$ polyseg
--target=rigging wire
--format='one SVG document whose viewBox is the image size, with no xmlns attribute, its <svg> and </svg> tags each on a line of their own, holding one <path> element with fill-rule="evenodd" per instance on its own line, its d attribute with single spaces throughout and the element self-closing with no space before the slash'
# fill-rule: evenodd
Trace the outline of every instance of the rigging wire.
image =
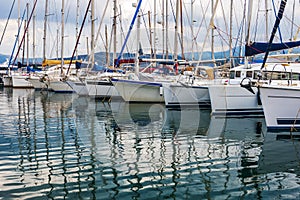
<svg viewBox="0 0 300 200">
<path fill-rule="evenodd" d="M 252 40 L 256 41 L 257 32 L 258 26 L 258 21 L 260 8 L 258 5 L 257 10 L 256 19 L 255 24 L 256 24 L 254 32 L 254 39 Z M 262 3 L 261 2 L 261 0 L 259 0 L 259 3 L 258 4 Z"/>
<path fill-rule="evenodd" d="M 14 46 L 13 47 L 11 55 L 9 60 L 8 67 L 8 71 L 9 69 L 11 64 L 12 64 L 11 62 L 13 57 L 14 51 L 17 45 L 18 39 L 21 31 L 24 18 L 26 11 L 26 7 L 23 12 L 23 13 L 20 25 L 19 26 L 17 35 Z"/>
<path fill-rule="evenodd" d="M 37 4 L 37 0 L 35 0 L 33 8 L 27 23 L 24 32 L 22 39 L 20 43 L 20 45 L 17 52 L 16 56 L 13 62 L 13 64 L 14 64 L 17 58 L 22 45 L 25 39 L 26 33 L 28 30 L 31 19 L 35 10 Z"/>
<path fill-rule="evenodd" d="M 76 51 L 79 41 L 83 28 L 84 25 L 86 20 L 87 16 L 92 0 L 89 0 L 88 4 L 83 20 L 80 30 L 79 35 L 78 35 L 76 43 L 74 49 L 73 54 L 72 54 L 68 69 L 67 70 L 66 75 L 68 75 L 73 59 L 73 58 L 75 55 Z"/>
<path fill-rule="evenodd" d="M 276 9 L 275 5 L 274 0 L 272 0 L 272 2 L 274 13 L 276 19 L 277 21 L 277 17 L 278 18 Z M 281 43 L 283 42 L 282 38 L 281 29 L 280 31 L 280 26 L 278 26 L 278 30 L 279 36 Z"/>
<path fill-rule="evenodd" d="M 205 27 L 209 27 L 208 26 L 206 22 L 205 17 L 207 13 L 209 8 L 209 4 L 207 4 L 207 6 L 205 10 L 203 9 L 203 5 L 200 1 L 201 5 L 202 12 L 203 14 L 204 12 L 203 17 L 199 25 L 197 32 L 195 36 L 195 40 L 197 39 L 200 32 L 201 28 L 204 22 Z"/>
<path fill-rule="evenodd" d="M 0 47 L 1 45 L 5 34 L 8 24 L 8 23 L 10 19 L 12 12 L 15 2 L 15 0 L 14 0 L 11 7 L 7 20 L 2 34 L 0 42 Z"/>
</svg>

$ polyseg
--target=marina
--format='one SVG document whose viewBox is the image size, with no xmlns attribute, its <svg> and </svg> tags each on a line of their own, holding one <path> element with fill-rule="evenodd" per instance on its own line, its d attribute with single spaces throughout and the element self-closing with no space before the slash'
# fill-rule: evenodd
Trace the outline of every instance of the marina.
<svg viewBox="0 0 300 200">
<path fill-rule="evenodd" d="M 256 199 L 300 199 L 299 192 L 300 158 L 299 152 L 300 142 L 298 133 L 267 131 L 264 117 L 233 117 L 211 116 L 211 109 L 166 109 L 163 104 L 154 104 L 128 103 L 121 101 L 106 102 L 73 93 L 62 94 L 58 93 L 1 87 L 0 92 L 0 180 L 0 197 L 4 199 L 57 199 L 61 198 L 82 199 L 217 199 L 235 198 Z"/>
<path fill-rule="evenodd" d="M 0 46 L 0 199 L 183 199 L 300 199 L 300 43 L 297 39 L 300 29 L 298 21 L 300 2 L 267 0 L 263 1 L 244 0 L 236 1 L 218 0 L 186 1 L 178 0 L 128 1 L 122 0 L 88 1 L 50 0 L 29 2 L 12 0 L 11 5 L 3 2 L 5 9 L 0 12 L 0 27 L 2 32 Z M 272 32 L 269 31 L 269 23 L 273 24 Z"/>
</svg>

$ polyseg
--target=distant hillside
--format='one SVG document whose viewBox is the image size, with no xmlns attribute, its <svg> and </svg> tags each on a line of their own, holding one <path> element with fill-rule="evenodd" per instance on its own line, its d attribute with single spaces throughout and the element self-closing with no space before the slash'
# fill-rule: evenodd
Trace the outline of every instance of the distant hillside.
<svg viewBox="0 0 300 200">
<path fill-rule="evenodd" d="M 2 63 L 6 62 L 7 58 L 8 59 L 10 58 L 6 55 L 4 55 L 0 54 L 0 63 Z"/>
<path fill-rule="evenodd" d="M 104 66 L 106 63 L 106 53 L 104 52 L 98 52 L 96 53 L 95 54 L 95 61 L 99 64 L 97 65 Z M 221 52 L 215 52 L 215 59 L 220 59 L 225 58 L 229 59 L 229 51 L 223 51 Z M 202 60 L 211 60 L 212 56 L 211 52 L 207 51 L 202 53 Z M 0 54 L 0 63 L 2 63 L 7 62 L 5 61 L 9 59 L 9 56 L 7 55 Z M 123 56 L 125 58 L 135 58 L 135 54 L 133 53 L 124 53 Z M 192 52 L 187 52 L 185 55 L 186 60 L 191 60 L 192 56 Z M 199 60 L 200 53 L 199 52 L 195 52 L 194 54 L 194 58 L 195 60 Z M 238 47 L 234 52 L 234 56 L 237 58 L 240 51 Z M 300 48 L 294 48 L 292 52 L 293 53 L 300 53 Z M 87 59 L 87 55 L 81 55 L 80 54 L 79 59 L 85 60 Z M 256 59 L 263 59 L 264 55 L 265 54 L 260 54 L 256 56 Z M 113 61 L 113 55 L 114 54 L 110 53 L 110 62 L 112 65 Z M 36 63 L 40 63 L 42 62 L 42 58 L 36 58 Z M 270 55 L 275 54 L 277 53 L 275 52 L 271 52 Z M 183 59 L 181 55 L 179 55 L 179 59 Z M 284 54 L 285 53 L 289 52 L 286 50 L 284 50 Z M 157 58 L 162 58 L 158 54 Z M 169 59 L 172 59 L 172 55 L 170 55 Z M 145 56 L 150 56 L 148 55 L 142 55 Z M 69 58 L 64 58 L 67 59 L 71 59 Z M 31 63 L 32 59 L 30 59 Z"/>
</svg>

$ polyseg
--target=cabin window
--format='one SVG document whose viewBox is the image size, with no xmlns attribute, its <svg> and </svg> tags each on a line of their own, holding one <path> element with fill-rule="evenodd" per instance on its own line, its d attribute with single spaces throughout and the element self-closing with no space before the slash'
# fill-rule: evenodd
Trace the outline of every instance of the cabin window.
<svg viewBox="0 0 300 200">
<path fill-rule="evenodd" d="M 235 72 L 234 71 L 230 71 L 229 77 L 230 79 L 234 79 L 235 77 Z"/>
<path fill-rule="evenodd" d="M 236 71 L 235 74 L 236 79 L 237 78 L 241 77 L 241 71 Z"/>
<path fill-rule="evenodd" d="M 246 74 L 247 79 L 248 78 L 252 78 L 252 71 L 247 71 Z"/>
<path fill-rule="evenodd" d="M 256 79 L 259 79 L 259 75 L 261 75 L 260 71 L 256 70 L 255 72 L 254 70 L 254 77 L 252 78 Z"/>
<path fill-rule="evenodd" d="M 288 74 L 282 73 L 281 75 L 281 79 L 284 80 L 286 80 L 288 76 L 286 75 Z"/>
<path fill-rule="evenodd" d="M 293 74 L 292 76 L 292 80 L 300 80 L 300 74 Z"/>
</svg>

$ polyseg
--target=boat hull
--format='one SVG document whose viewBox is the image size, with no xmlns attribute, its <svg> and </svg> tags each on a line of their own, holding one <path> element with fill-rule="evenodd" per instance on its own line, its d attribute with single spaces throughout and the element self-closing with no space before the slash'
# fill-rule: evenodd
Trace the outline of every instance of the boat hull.
<svg viewBox="0 0 300 200">
<path fill-rule="evenodd" d="M 168 84 L 163 84 L 163 88 L 164 94 L 165 104 L 167 108 L 175 108 L 197 106 L 206 107 L 210 107 L 210 100 L 208 88 L 207 86 L 192 86 L 186 85 L 186 86 L 179 83 L 166 83 Z"/>
<path fill-rule="evenodd" d="M 75 92 L 73 90 L 66 82 L 57 80 L 52 80 L 54 81 L 50 81 L 50 86 L 53 91 L 57 93 L 71 93 Z"/>
<path fill-rule="evenodd" d="M 218 84 L 220 85 L 213 85 L 209 86 L 209 92 L 211 103 L 212 115 L 246 115 L 263 116 L 263 109 L 261 105 L 260 106 L 258 91 L 256 87 L 251 87 L 252 92 L 245 88 L 238 85 L 224 85 Z"/>
<path fill-rule="evenodd" d="M 12 86 L 15 88 L 33 88 L 33 85 L 27 80 L 28 78 L 27 74 L 26 76 L 20 75 L 13 75 L 12 78 Z"/>
<path fill-rule="evenodd" d="M 93 98 L 101 99 L 120 98 L 121 98 L 120 94 L 118 92 L 112 83 L 112 82 L 102 79 L 104 80 L 99 79 L 101 80 L 86 80 L 86 85 L 88 93 L 89 96 Z"/>
<path fill-rule="evenodd" d="M 260 88 L 260 93 L 263 106 L 264 110 L 266 123 L 268 130 L 289 129 L 296 128 L 300 128 L 300 87 L 278 86 L 267 86 Z"/>
<path fill-rule="evenodd" d="M 86 84 L 80 81 L 66 81 L 67 84 L 72 88 L 75 93 L 81 96 L 87 96 L 89 95 Z"/>
<path fill-rule="evenodd" d="M 10 76 L 3 76 L 3 86 L 8 87 L 12 87 L 13 86 L 12 81 L 12 77 Z"/>
<path fill-rule="evenodd" d="M 156 82 L 136 81 L 132 80 L 128 80 L 112 79 L 112 81 L 115 87 L 124 100 L 124 101 L 129 102 L 141 103 L 145 102 L 152 103 L 164 103 L 163 88 L 162 83 Z"/>
<path fill-rule="evenodd" d="M 47 81 L 42 81 L 40 77 L 30 77 L 28 80 L 32 85 L 35 90 L 51 90 L 51 88 L 49 86 L 49 82 Z"/>
</svg>

